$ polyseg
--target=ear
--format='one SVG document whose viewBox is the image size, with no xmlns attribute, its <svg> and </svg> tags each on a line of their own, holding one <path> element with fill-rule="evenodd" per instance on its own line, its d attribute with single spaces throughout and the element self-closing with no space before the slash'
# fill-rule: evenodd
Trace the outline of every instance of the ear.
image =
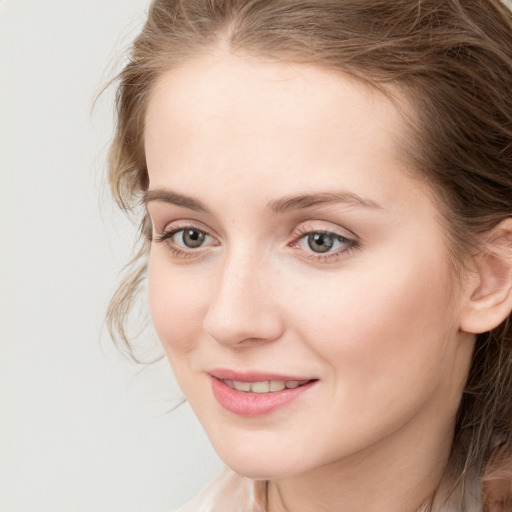
<svg viewBox="0 0 512 512">
<path fill-rule="evenodd" d="M 502 222 L 487 235 L 483 252 L 478 259 L 473 273 L 469 279 L 468 300 L 462 312 L 460 324 L 461 330 L 468 333 L 477 334 L 489 331 L 499 325 L 511 314 L 512 308 L 512 217 Z"/>
</svg>

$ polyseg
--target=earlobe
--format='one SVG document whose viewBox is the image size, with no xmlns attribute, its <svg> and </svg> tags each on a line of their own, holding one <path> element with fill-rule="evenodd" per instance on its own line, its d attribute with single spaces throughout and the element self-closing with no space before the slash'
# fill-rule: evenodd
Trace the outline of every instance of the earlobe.
<svg viewBox="0 0 512 512">
<path fill-rule="evenodd" d="M 474 273 L 469 280 L 468 300 L 462 313 L 460 327 L 462 331 L 474 334 L 478 334 L 489 331 L 503 322 L 510 314 L 512 310 L 512 219 L 509 218 L 499 224 L 489 235 L 483 253 L 478 260 Z"/>
</svg>

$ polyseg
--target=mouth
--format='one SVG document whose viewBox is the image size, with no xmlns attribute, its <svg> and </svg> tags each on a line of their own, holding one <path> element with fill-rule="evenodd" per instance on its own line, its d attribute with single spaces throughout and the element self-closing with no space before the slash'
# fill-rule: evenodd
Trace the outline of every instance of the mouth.
<svg viewBox="0 0 512 512">
<path fill-rule="evenodd" d="M 226 410 L 239 416 L 253 417 L 269 414 L 300 398 L 317 383 L 319 379 L 311 379 L 271 374 L 251 373 L 236 373 L 229 370 L 215 370 L 210 373 L 213 394 L 219 404 Z"/>
</svg>

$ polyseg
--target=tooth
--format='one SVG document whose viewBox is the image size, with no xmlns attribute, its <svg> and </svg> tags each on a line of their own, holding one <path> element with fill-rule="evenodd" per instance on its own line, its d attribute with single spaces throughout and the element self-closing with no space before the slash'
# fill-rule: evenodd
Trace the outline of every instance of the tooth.
<svg viewBox="0 0 512 512">
<path fill-rule="evenodd" d="M 281 381 L 270 381 L 270 391 L 273 392 L 280 391 L 286 388 L 285 382 Z"/>
<path fill-rule="evenodd" d="M 248 392 L 251 390 L 251 383 L 247 382 L 233 381 L 233 387 L 237 390 L 241 391 Z"/>
<path fill-rule="evenodd" d="M 225 379 L 225 384 L 234 389 L 245 392 L 250 392 L 262 394 L 262 393 L 277 392 L 287 389 L 294 389 L 308 383 L 308 380 L 294 381 L 266 381 L 254 382 L 236 381 Z"/>
<path fill-rule="evenodd" d="M 255 382 L 250 384 L 251 391 L 255 393 L 268 393 L 270 390 L 270 383 L 267 381 L 263 382 Z"/>
</svg>

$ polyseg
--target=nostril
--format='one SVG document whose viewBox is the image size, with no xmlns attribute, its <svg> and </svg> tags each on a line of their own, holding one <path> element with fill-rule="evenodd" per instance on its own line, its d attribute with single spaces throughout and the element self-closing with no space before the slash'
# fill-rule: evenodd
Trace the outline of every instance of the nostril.
<svg viewBox="0 0 512 512">
<path fill-rule="evenodd" d="M 224 345 L 245 347 L 274 340 L 281 336 L 283 327 L 277 303 L 268 279 L 264 279 L 261 269 L 261 260 L 256 263 L 254 255 L 232 254 L 225 260 L 223 272 L 219 274 L 216 288 L 211 298 L 203 324 L 205 331 L 211 338 Z"/>
<path fill-rule="evenodd" d="M 236 346 L 241 348 L 276 340 L 281 337 L 283 330 L 283 326 L 280 318 L 276 311 L 274 314 L 260 311 L 259 314 L 255 314 L 244 316 L 240 315 L 222 316 L 211 313 L 205 318 L 204 325 L 204 329 L 208 336 L 217 342 L 223 345 Z"/>
</svg>

